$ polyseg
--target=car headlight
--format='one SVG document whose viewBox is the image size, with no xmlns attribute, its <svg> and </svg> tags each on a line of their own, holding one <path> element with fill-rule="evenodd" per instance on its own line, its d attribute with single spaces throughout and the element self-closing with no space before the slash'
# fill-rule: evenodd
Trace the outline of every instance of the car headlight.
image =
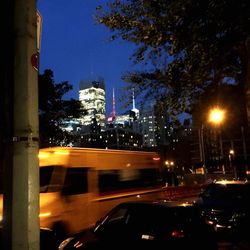
<svg viewBox="0 0 250 250">
<path fill-rule="evenodd" d="M 66 239 L 62 242 L 61 242 L 58 248 L 60 250 L 66 249 L 64 248 L 75 238 L 71 237 Z"/>
</svg>

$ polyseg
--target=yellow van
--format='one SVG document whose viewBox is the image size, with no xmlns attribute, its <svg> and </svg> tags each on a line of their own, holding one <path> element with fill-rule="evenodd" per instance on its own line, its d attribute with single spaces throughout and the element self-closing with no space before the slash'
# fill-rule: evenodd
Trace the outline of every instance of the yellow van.
<svg viewBox="0 0 250 250">
<path fill-rule="evenodd" d="M 113 150 L 86 148 L 54 147 L 48 148 L 40 149 L 39 154 L 40 176 L 40 226 L 53 229 L 63 237 L 77 233 L 90 227 L 113 207 L 119 203 L 125 201 L 137 199 L 149 199 L 162 198 L 162 182 L 160 174 L 160 160 L 159 155 L 155 152 Z M 2 195 L 0 195 L 0 215 L 2 215 Z"/>
</svg>

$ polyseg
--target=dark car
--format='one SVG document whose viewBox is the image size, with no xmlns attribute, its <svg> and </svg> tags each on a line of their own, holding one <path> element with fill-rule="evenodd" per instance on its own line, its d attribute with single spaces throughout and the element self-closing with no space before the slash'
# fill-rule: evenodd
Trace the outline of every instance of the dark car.
<svg viewBox="0 0 250 250">
<path fill-rule="evenodd" d="M 40 228 L 40 250 L 54 250 L 58 249 L 58 240 L 55 234 L 52 230 L 45 228 Z M 2 227 L 0 227 L 0 249 L 2 249 L 4 245 L 4 240 L 2 234 Z"/>
<path fill-rule="evenodd" d="M 71 250 L 76 249 L 80 250 L 115 249 L 133 249 L 138 247 L 140 249 L 162 249 L 162 246 L 167 249 L 205 249 L 210 250 L 217 249 L 217 243 L 214 228 L 207 224 L 201 216 L 199 210 L 192 204 L 168 201 L 136 201 L 122 203 L 113 208 L 105 217 L 98 222 L 94 228 L 87 231 L 74 237 L 69 238 L 62 242 L 59 248 L 61 250 Z"/>
<path fill-rule="evenodd" d="M 250 236 L 249 232 L 250 218 L 250 183 L 247 181 L 227 181 L 219 181 L 209 184 L 203 192 L 199 196 L 198 200 L 196 201 L 196 205 L 202 210 L 202 214 L 208 222 L 214 226 L 217 232 L 219 240 L 228 240 L 237 242 L 243 240 L 248 240 Z"/>
</svg>

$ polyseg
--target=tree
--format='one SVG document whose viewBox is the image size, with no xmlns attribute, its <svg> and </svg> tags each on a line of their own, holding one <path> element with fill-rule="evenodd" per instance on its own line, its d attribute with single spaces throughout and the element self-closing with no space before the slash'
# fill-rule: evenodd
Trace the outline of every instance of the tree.
<svg viewBox="0 0 250 250">
<path fill-rule="evenodd" d="M 71 140 L 73 139 L 70 134 L 60 128 L 60 125 L 64 119 L 72 117 L 77 118 L 84 114 L 84 110 L 82 109 L 81 102 L 74 99 L 67 100 L 63 100 L 63 96 L 72 89 L 72 85 L 70 85 L 67 81 L 59 83 L 55 83 L 53 79 L 53 71 L 49 69 L 46 69 L 43 74 L 39 74 L 38 80 L 39 94 L 39 120 L 40 142 L 40 147 L 58 145 L 63 141 Z"/>
<path fill-rule="evenodd" d="M 246 0 L 169 0 L 114 0 L 105 6 L 98 6 L 96 16 L 98 23 L 103 24 L 112 31 L 112 39 L 120 38 L 133 43 L 137 45 L 137 49 L 132 56 L 135 63 L 145 63 L 145 70 L 124 73 L 123 77 L 144 101 L 149 98 L 157 99 L 158 108 L 167 110 L 174 115 L 184 111 L 190 112 L 193 101 L 210 86 L 215 88 L 223 83 L 232 83 L 241 85 L 246 95 L 248 115 L 250 120 L 250 2 Z"/>
</svg>

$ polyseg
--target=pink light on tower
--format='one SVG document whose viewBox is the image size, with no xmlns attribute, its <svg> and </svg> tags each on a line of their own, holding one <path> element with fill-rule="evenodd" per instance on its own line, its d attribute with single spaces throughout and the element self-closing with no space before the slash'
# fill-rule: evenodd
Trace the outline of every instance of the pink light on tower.
<svg viewBox="0 0 250 250">
<path fill-rule="evenodd" d="M 115 94 L 114 89 L 113 87 L 113 92 L 112 105 L 112 116 L 113 120 L 114 120 L 116 116 L 115 103 Z"/>
<path fill-rule="evenodd" d="M 113 91 L 112 104 L 112 111 L 111 116 L 108 117 L 107 120 L 108 123 L 112 123 L 115 119 L 117 114 L 115 108 L 115 94 L 114 89 L 113 87 Z"/>
</svg>

